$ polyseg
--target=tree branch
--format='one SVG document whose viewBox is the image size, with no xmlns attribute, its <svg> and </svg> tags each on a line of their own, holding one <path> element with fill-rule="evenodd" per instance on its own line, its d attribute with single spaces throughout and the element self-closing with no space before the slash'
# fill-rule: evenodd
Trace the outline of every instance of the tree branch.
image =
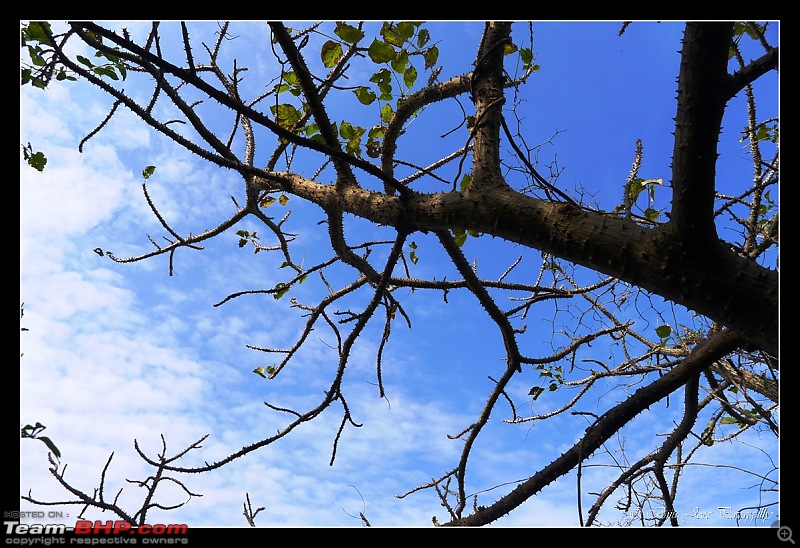
<svg viewBox="0 0 800 548">
<path fill-rule="evenodd" d="M 678 81 L 677 108 L 672 168 L 672 206 L 670 222 L 679 238 L 684 239 L 688 252 L 700 252 L 718 244 L 714 221 L 715 173 L 717 157 L 717 144 L 731 80 L 727 72 L 728 57 L 734 23 L 689 23 L 685 28 Z"/>
<path fill-rule="evenodd" d="M 445 525 L 475 526 L 490 523 L 508 513 L 545 487 L 577 466 L 578 462 L 588 457 L 624 425 L 645 409 L 673 392 L 717 360 L 736 349 L 742 342 L 741 336 L 728 331 L 724 331 L 694 348 L 692 352 L 681 364 L 652 383 L 638 390 L 629 398 L 600 416 L 597 421 L 588 428 L 581 440 L 570 449 L 498 501 L 466 518 L 451 521 Z"/>
</svg>

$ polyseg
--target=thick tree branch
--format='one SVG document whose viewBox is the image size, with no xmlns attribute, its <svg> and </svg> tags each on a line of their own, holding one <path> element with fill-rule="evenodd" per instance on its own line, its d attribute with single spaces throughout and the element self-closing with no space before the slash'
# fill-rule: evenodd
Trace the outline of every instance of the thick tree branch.
<svg viewBox="0 0 800 548">
<path fill-rule="evenodd" d="M 445 525 L 475 526 L 490 523 L 507 514 L 554 481 L 576 467 L 581 460 L 587 458 L 615 433 L 643 410 L 675 391 L 714 362 L 734 350 L 742 343 L 742 339 L 734 333 L 725 331 L 695 347 L 691 354 L 678 366 L 657 380 L 635 392 L 630 398 L 600 416 L 596 422 L 587 429 L 583 437 L 570 449 L 498 501 L 487 507 L 479 510 L 466 518 L 451 521 Z"/>
<path fill-rule="evenodd" d="M 777 357 L 778 337 L 778 272 L 760 266 L 719 245 L 695 256 L 686 255 L 667 224 L 659 229 L 646 229 L 632 221 L 585 210 L 568 203 L 552 203 L 511 191 L 495 190 L 477 195 L 467 193 L 417 194 L 407 200 L 361 189 L 351 189 L 341 194 L 328 185 L 322 185 L 293 174 L 270 174 L 274 183 L 329 210 L 341 210 L 383 225 L 407 227 L 410 231 L 434 231 L 440 229 L 462 228 L 498 237 L 552 254 L 650 290 L 711 318 L 720 324 L 739 331 L 748 341 Z"/>
<path fill-rule="evenodd" d="M 697 251 L 706 249 L 710 245 L 717 245 L 716 228 L 714 222 L 715 174 L 717 157 L 717 143 L 721 129 L 721 124 L 730 86 L 730 77 L 727 72 L 728 54 L 730 49 L 733 23 L 688 23 L 684 34 L 678 82 L 677 113 L 675 124 L 672 172 L 672 199 L 671 222 L 678 237 L 685 240 L 685 245 Z"/>
<path fill-rule="evenodd" d="M 778 47 L 772 49 L 759 58 L 751 62 L 740 70 L 734 73 L 731 78 L 729 87 L 726 98 L 730 99 L 749 84 L 770 71 L 778 69 L 779 51 Z"/>
<path fill-rule="evenodd" d="M 502 106 L 505 102 L 504 91 L 505 75 L 503 63 L 505 47 L 510 41 L 511 24 L 507 22 L 503 23 L 490 22 L 486 24 L 472 77 L 472 95 L 476 105 L 473 154 L 473 179 L 468 191 L 482 190 L 495 187 L 509 187 L 501 175 L 500 162 L 500 129 L 502 117 Z"/>
</svg>

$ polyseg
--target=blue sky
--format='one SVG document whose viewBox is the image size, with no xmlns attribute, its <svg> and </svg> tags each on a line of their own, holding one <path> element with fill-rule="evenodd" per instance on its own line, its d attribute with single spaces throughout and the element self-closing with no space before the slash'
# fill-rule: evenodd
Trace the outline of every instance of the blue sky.
<svg viewBox="0 0 800 548">
<path fill-rule="evenodd" d="M 162 140 L 123 111 L 79 153 L 76 144 L 105 117 L 110 102 L 89 86 L 72 83 L 42 91 L 26 86 L 20 90 L 20 141 L 47 153 L 48 167 L 40 174 L 20 160 L 20 302 L 25 302 L 21 337 L 20 424 L 41 422 L 62 453 L 69 481 L 91 493 L 110 454 L 109 493 L 123 487 L 122 505 L 137 506 L 141 495 L 124 478 L 141 479 L 148 473 L 132 446 L 134 438 L 150 456 L 159 452 L 163 432 L 171 454 L 209 433 L 201 451 L 188 457 L 196 463 L 217 460 L 273 432 L 284 423 L 262 403 L 301 408 L 317 405 L 337 363 L 330 333 L 315 332 L 300 355 L 275 380 L 265 381 L 251 372 L 272 359 L 245 346 L 288 347 L 304 325 L 286 298 L 244 297 L 213 307 L 232 292 L 271 287 L 287 278 L 279 257 L 238 247 L 235 230 L 264 230 L 250 220 L 206 244 L 203 252 L 177 252 L 171 278 L 166 256 L 122 266 L 96 254 L 97 247 L 123 258 L 152 250 L 147 234 L 158 240 L 164 232 L 141 196 L 142 168 L 157 166 L 147 191 L 178 233 L 196 233 L 215 226 L 233 212 L 230 195 L 240 192 L 240 178 Z M 487 378 L 503 370 L 501 341 L 469 294 L 452 292 L 445 303 L 440 293 L 400 294 L 414 324 L 411 330 L 396 322 L 384 358 L 383 379 L 388 399 L 380 399 L 375 382 L 375 357 L 383 322 L 373 322 L 354 349 L 348 372 L 348 403 L 363 428 L 348 428 L 340 441 L 334 466 L 328 466 L 340 415 L 327 412 L 284 439 L 213 472 L 185 479 L 188 489 L 203 494 L 175 513 L 154 515 L 152 521 L 218 527 L 247 525 L 241 514 L 246 491 L 255 505 L 267 507 L 256 520 L 260 526 L 360 526 L 359 511 L 377 526 L 429 526 L 433 515 L 447 519 L 432 490 L 395 498 L 454 467 L 462 446 L 449 438 L 474 421 L 491 387 Z M 669 179 L 676 83 L 682 23 L 634 23 L 618 38 L 619 23 L 534 23 L 534 53 L 541 68 L 523 89 L 524 138 L 531 145 L 541 144 L 542 166 L 555 160 L 562 171 L 557 184 L 564 190 L 584 189 L 609 211 L 620 202 L 638 138 L 644 143 L 641 177 Z M 515 426 L 501 423 L 503 408 L 477 444 L 469 471 L 472 494 L 527 477 L 571 446 L 583 428 L 575 417 Z M 758 480 L 732 469 L 699 465 L 686 471 L 679 512 L 712 511 L 712 516 L 691 525 L 733 525 L 718 511 L 719 506 L 744 507 L 758 503 Z M 575 475 L 558 480 L 495 526 L 577 526 Z M 442 80 L 469 71 L 480 38 L 482 22 L 433 22 L 429 26 L 433 38 L 441 40 Z M 460 110 L 452 103 L 413 122 L 408 141 L 424 165 L 457 148 L 458 138 L 437 138 L 459 124 Z M 293 252 L 308 264 L 332 256 L 326 232 L 315 224 L 324 217 L 317 208 L 292 198 L 287 205 L 297 237 Z M 66 493 L 48 476 L 45 444 L 21 439 L 20 491 L 44 500 L 64 500 Z M 750 181 L 750 161 L 737 136 L 745 121 L 737 96 L 725 121 L 718 177 L 735 185 Z M 681 415 L 680 405 L 661 406 L 658 412 L 640 416 L 615 443 L 624 443 L 631 460 L 652 450 L 654 435 L 663 434 Z M 717 443 L 705 464 L 748 462 L 763 472 L 778 458 L 775 439 L 754 436 L 747 444 Z M 240 38 L 230 44 L 242 62 L 251 64 L 247 85 L 264 88 L 267 52 L 258 50 L 268 32 L 262 23 L 240 23 L 233 29 Z M 466 241 L 465 252 L 476 259 L 481 276 L 496 279 L 525 250 L 485 237 Z M 456 275 L 431 237 L 416 234 L 419 277 Z M 532 314 L 524 341 L 532 348 L 547 341 L 553 316 Z M 584 509 L 616 471 L 600 468 L 584 475 Z M 523 415 L 557 409 L 571 395 L 553 394 L 517 411 Z M 758 85 L 761 115 L 777 110 L 778 95 Z M 294 288 L 290 295 L 308 304 L 320 293 L 319 283 Z M 619 395 L 610 386 L 599 389 L 595 411 L 603 412 Z M 538 377 L 531 371 L 514 387 L 521 400 Z M 516 271 L 521 279 L 536 273 L 537 252 Z M 387 236 L 382 230 L 361 222 L 359 236 Z M 215 23 L 194 24 L 195 35 L 214 32 Z M 487 504 L 511 488 L 506 485 L 484 494 Z M 166 492 L 164 503 L 183 502 L 184 495 Z M 147 27 L 140 22 L 120 24 L 135 33 Z M 514 39 L 526 40 L 527 26 L 519 23 Z M 148 91 L 133 86 L 125 91 L 136 98 Z M 667 189 L 657 189 L 663 206 L 669 198 Z M 63 508 L 73 519 L 79 509 Z M 607 521 L 623 519 L 609 512 Z"/>
</svg>

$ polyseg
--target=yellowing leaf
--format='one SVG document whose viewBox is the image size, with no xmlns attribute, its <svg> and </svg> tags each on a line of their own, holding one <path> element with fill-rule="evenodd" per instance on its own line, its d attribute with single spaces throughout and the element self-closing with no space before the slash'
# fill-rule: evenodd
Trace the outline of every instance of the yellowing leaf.
<svg viewBox="0 0 800 548">
<path fill-rule="evenodd" d="M 341 22 L 335 27 L 334 33 L 350 44 L 354 44 L 361 40 L 364 36 L 364 32 L 346 23 Z"/>
<path fill-rule="evenodd" d="M 340 60 L 343 54 L 342 49 L 340 44 L 329 40 L 322 46 L 321 53 L 322 62 L 326 68 L 332 68 Z"/>
<path fill-rule="evenodd" d="M 505 43 L 504 46 L 504 55 L 508 55 L 514 53 L 518 50 L 517 46 L 512 43 Z"/>
<path fill-rule="evenodd" d="M 455 241 L 459 248 L 463 246 L 467 239 L 467 232 L 462 229 L 453 229 L 453 233 Z"/>
</svg>

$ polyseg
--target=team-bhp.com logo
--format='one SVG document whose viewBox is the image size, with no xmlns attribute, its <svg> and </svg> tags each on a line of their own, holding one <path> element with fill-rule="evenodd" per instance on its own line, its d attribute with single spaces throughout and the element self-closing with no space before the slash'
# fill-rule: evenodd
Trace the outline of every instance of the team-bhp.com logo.
<svg viewBox="0 0 800 548">
<path fill-rule="evenodd" d="M 64 524 L 30 524 L 13 521 L 4 521 L 6 544 L 33 545 L 68 544 L 140 544 L 149 545 L 170 544 L 188 544 L 188 540 L 185 536 L 189 528 L 184 524 L 157 524 L 132 526 L 128 521 L 96 521 L 78 520 L 74 526 L 68 526 Z"/>
</svg>

